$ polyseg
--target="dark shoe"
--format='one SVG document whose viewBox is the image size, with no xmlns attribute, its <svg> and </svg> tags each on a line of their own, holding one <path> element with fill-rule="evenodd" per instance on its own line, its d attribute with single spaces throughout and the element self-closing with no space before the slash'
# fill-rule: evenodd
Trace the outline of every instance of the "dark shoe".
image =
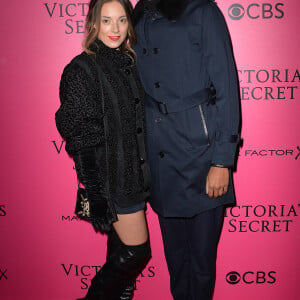
<svg viewBox="0 0 300 300">
<path fill-rule="evenodd" d="M 134 285 L 133 283 L 131 284 L 126 286 L 126 287 L 119 298 L 117 299 L 122 300 L 132 300 L 133 298 L 134 289 Z"/>
</svg>

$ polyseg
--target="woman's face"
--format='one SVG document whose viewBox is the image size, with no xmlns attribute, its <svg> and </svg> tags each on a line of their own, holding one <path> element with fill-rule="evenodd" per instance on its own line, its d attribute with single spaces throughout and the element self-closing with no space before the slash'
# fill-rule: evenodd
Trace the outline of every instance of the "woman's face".
<svg viewBox="0 0 300 300">
<path fill-rule="evenodd" d="M 105 45 L 111 48 L 118 48 L 123 42 L 126 39 L 128 30 L 128 22 L 125 11 L 123 7 L 120 3 L 116 1 L 111 1 L 113 2 L 108 2 L 103 5 L 101 10 L 100 21 L 100 28 L 99 32 L 98 37 Z"/>
</svg>

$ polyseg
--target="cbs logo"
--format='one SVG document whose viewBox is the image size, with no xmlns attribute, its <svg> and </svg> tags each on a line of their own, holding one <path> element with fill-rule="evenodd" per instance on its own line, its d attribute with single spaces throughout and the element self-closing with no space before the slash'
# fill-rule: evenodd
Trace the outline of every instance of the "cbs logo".
<svg viewBox="0 0 300 300">
<path fill-rule="evenodd" d="M 264 19 L 268 19 L 275 18 L 280 19 L 284 17 L 284 12 L 281 8 L 285 5 L 282 3 L 278 3 L 274 4 L 266 3 L 261 4 L 257 3 L 253 3 L 244 8 L 241 4 L 235 3 L 230 6 L 228 10 L 228 14 L 230 18 L 234 20 L 238 20 L 242 19 L 245 15 L 246 14 L 249 18 L 254 19 L 262 18 Z"/>
<path fill-rule="evenodd" d="M 238 272 L 234 271 L 230 271 L 226 276 L 226 282 L 232 285 L 238 284 L 241 281 L 245 283 L 246 284 L 265 284 L 263 283 L 273 284 L 277 281 L 275 277 L 276 273 L 275 271 L 271 271 L 267 273 L 262 271 L 253 272 L 251 271 L 244 272 L 241 276 Z"/>
</svg>

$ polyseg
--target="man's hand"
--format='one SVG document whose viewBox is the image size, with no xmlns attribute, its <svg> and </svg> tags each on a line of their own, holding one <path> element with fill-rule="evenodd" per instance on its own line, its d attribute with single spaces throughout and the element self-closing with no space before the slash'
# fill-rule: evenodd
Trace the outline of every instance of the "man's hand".
<svg viewBox="0 0 300 300">
<path fill-rule="evenodd" d="M 229 181 L 229 172 L 228 168 L 217 167 L 212 165 L 208 173 L 206 181 L 206 192 L 211 198 L 214 197 L 216 198 L 223 195 L 227 193 Z"/>
</svg>

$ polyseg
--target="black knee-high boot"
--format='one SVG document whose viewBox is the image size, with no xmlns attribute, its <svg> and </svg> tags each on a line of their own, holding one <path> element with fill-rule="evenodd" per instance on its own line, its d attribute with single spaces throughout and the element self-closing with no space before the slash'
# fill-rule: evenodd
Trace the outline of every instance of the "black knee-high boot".
<svg viewBox="0 0 300 300">
<path fill-rule="evenodd" d="M 143 244 L 135 246 L 128 246 L 122 243 L 119 249 L 115 252 L 111 256 L 92 280 L 91 284 L 86 297 L 80 300 L 113 300 L 122 299 L 121 296 L 128 284 L 132 282 L 144 268 L 148 262 L 151 256 L 151 252 L 149 240 Z"/>
<path fill-rule="evenodd" d="M 113 227 L 112 226 L 112 230 L 108 233 L 107 246 L 107 253 L 106 260 L 109 260 L 111 256 L 118 251 L 123 244 L 120 239 Z M 127 286 L 124 289 L 119 299 L 122 300 L 130 300 L 133 298 L 134 288 L 134 280 L 130 282 L 129 282 Z"/>
</svg>

